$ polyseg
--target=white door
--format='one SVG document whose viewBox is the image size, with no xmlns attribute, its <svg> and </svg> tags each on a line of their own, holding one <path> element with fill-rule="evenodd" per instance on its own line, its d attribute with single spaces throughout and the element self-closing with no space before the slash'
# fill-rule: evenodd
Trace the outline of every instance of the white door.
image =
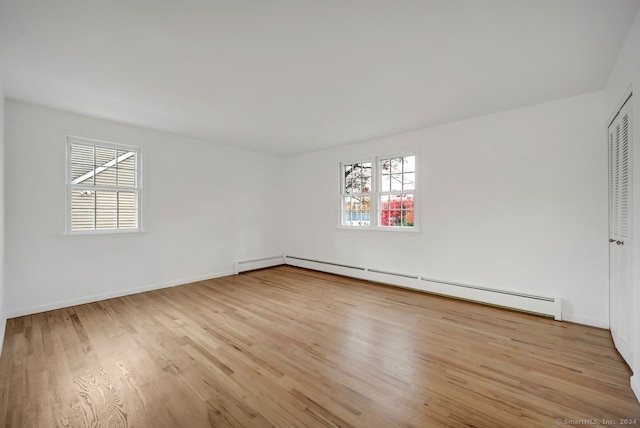
<svg viewBox="0 0 640 428">
<path fill-rule="evenodd" d="M 631 195 L 632 174 L 631 151 L 632 147 L 631 128 L 631 98 L 624 105 L 609 127 L 608 132 L 609 167 L 609 233 L 610 255 L 610 327 L 615 346 L 632 369 L 631 337 L 632 307 L 632 203 Z"/>
</svg>

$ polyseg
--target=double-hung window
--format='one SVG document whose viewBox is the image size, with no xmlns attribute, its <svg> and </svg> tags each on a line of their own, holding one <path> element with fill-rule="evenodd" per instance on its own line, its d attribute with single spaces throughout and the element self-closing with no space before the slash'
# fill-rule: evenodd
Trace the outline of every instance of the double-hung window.
<svg viewBox="0 0 640 428">
<path fill-rule="evenodd" d="M 68 137 L 67 142 L 67 233 L 87 233 L 137 231 L 141 229 L 140 205 L 141 193 L 140 166 L 140 148 L 73 137 Z"/>
<path fill-rule="evenodd" d="M 345 164 L 342 164 L 342 181 L 341 210 L 342 226 L 371 227 L 371 206 L 372 184 L 372 161 Z"/>
<path fill-rule="evenodd" d="M 413 228 L 415 216 L 415 186 L 416 168 L 415 155 L 410 156 L 394 157 L 378 159 L 380 185 L 378 193 L 378 212 L 379 226 L 386 227 Z"/>
<path fill-rule="evenodd" d="M 374 161 L 368 160 L 360 162 L 346 163 L 341 163 L 341 203 L 340 218 L 341 226 L 359 229 L 398 230 L 416 230 L 416 158 L 414 154 L 389 157 L 377 157 Z"/>
</svg>

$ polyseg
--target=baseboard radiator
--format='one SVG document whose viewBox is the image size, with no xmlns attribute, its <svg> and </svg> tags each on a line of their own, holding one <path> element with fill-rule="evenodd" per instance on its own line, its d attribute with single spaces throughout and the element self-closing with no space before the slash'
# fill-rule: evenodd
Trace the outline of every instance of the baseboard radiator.
<svg viewBox="0 0 640 428">
<path fill-rule="evenodd" d="M 506 290 L 497 289 L 481 286 L 441 280 L 422 276 L 381 270 L 360 266 L 354 266 L 294 256 L 283 256 L 284 264 L 376 282 L 418 290 L 430 293 L 513 309 L 552 317 L 557 320 L 562 320 L 561 297 L 541 296 Z"/>
<path fill-rule="evenodd" d="M 425 277 L 418 275 L 386 271 L 362 266 L 356 266 L 294 256 L 284 255 L 238 261 L 234 262 L 234 273 L 237 274 L 248 271 L 286 264 L 293 266 L 351 277 L 384 284 L 392 285 L 465 300 L 504 307 L 552 317 L 557 320 L 562 320 L 561 303 L 561 298 L 528 294 L 516 291 L 504 290 Z"/>
<path fill-rule="evenodd" d="M 234 262 L 234 274 L 237 274 L 248 271 L 276 266 L 284 264 L 284 256 L 271 256 L 273 257 L 268 257 L 246 260 L 238 261 Z"/>
</svg>

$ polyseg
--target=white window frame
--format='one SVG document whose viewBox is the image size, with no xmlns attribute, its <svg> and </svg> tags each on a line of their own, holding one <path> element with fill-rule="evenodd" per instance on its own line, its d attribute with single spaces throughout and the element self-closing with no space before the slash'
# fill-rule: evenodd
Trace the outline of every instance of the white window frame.
<svg viewBox="0 0 640 428">
<path fill-rule="evenodd" d="M 376 158 L 369 158 L 367 159 L 350 162 L 340 162 L 340 187 L 339 210 L 339 228 L 361 230 L 370 230 L 375 229 L 375 208 L 376 202 L 375 198 L 376 177 L 375 173 L 376 169 Z M 345 184 L 344 169 L 345 165 L 360 164 L 363 163 L 371 163 L 371 190 L 367 193 L 350 194 L 345 192 Z M 370 209 L 369 213 L 370 217 L 370 225 L 347 225 L 343 224 L 343 210 L 342 210 L 344 198 L 349 196 L 354 197 L 370 197 Z"/>
<path fill-rule="evenodd" d="M 383 174 L 379 172 L 376 177 L 377 181 L 376 194 L 376 222 L 377 230 L 390 231 L 405 231 L 403 232 L 419 231 L 419 217 L 418 213 L 419 209 L 417 200 L 419 179 L 418 174 L 419 167 L 418 156 L 414 151 L 397 153 L 376 157 L 376 167 L 378 172 L 381 160 L 395 158 L 414 157 L 414 188 L 410 191 L 381 191 L 382 176 Z M 413 226 L 384 226 L 380 224 L 380 213 L 381 197 L 386 196 L 399 195 L 409 193 L 413 194 L 414 208 L 414 219 Z"/>
<path fill-rule="evenodd" d="M 73 136 L 67 136 L 65 147 L 65 172 L 66 195 L 65 208 L 65 222 L 66 226 L 65 230 L 65 234 L 70 235 L 91 235 L 114 234 L 127 234 L 143 232 L 142 195 L 143 197 L 142 168 L 142 152 L 140 147 L 126 145 L 122 144 L 99 140 Z M 136 193 L 136 212 L 137 210 L 136 228 L 117 229 L 119 228 L 105 229 L 72 230 L 72 212 L 71 208 L 72 200 L 72 191 L 79 189 L 88 189 L 95 191 L 123 191 Z M 136 169 L 135 173 L 136 187 L 105 186 L 95 185 L 90 186 L 84 185 L 72 184 L 71 163 L 70 153 L 72 144 L 75 144 L 134 152 L 136 157 Z"/>
<path fill-rule="evenodd" d="M 371 156 L 352 161 L 340 162 L 339 166 L 340 170 L 340 182 L 338 212 L 338 228 L 349 230 L 360 230 L 411 233 L 412 232 L 420 232 L 420 202 L 419 194 L 420 172 L 420 157 L 417 150 L 406 150 L 375 156 Z M 412 227 L 392 226 L 385 226 L 381 225 L 380 213 L 381 195 L 402 194 L 402 191 L 395 191 L 385 192 L 381 191 L 382 174 L 380 174 L 380 161 L 384 159 L 404 157 L 414 156 L 415 160 L 415 182 L 414 189 L 410 192 L 406 193 L 413 193 L 414 207 L 414 222 Z M 344 192 L 345 187 L 344 166 L 357 163 L 365 163 L 370 161 L 372 165 L 371 190 L 367 195 L 371 198 L 370 211 L 371 222 L 369 226 L 349 225 L 343 225 L 343 214 L 342 205 L 345 196 L 350 196 L 350 194 Z"/>
</svg>

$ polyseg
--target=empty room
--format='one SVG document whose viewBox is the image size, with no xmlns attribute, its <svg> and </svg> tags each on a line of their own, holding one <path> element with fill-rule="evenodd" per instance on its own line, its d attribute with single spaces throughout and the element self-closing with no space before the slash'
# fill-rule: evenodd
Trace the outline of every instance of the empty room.
<svg viewBox="0 0 640 428">
<path fill-rule="evenodd" d="M 0 427 L 481 427 L 640 426 L 640 240 L 635 240 L 640 223 L 640 149 L 640 19 L 640 0 L 182 0 L 0 0 Z"/>
</svg>

